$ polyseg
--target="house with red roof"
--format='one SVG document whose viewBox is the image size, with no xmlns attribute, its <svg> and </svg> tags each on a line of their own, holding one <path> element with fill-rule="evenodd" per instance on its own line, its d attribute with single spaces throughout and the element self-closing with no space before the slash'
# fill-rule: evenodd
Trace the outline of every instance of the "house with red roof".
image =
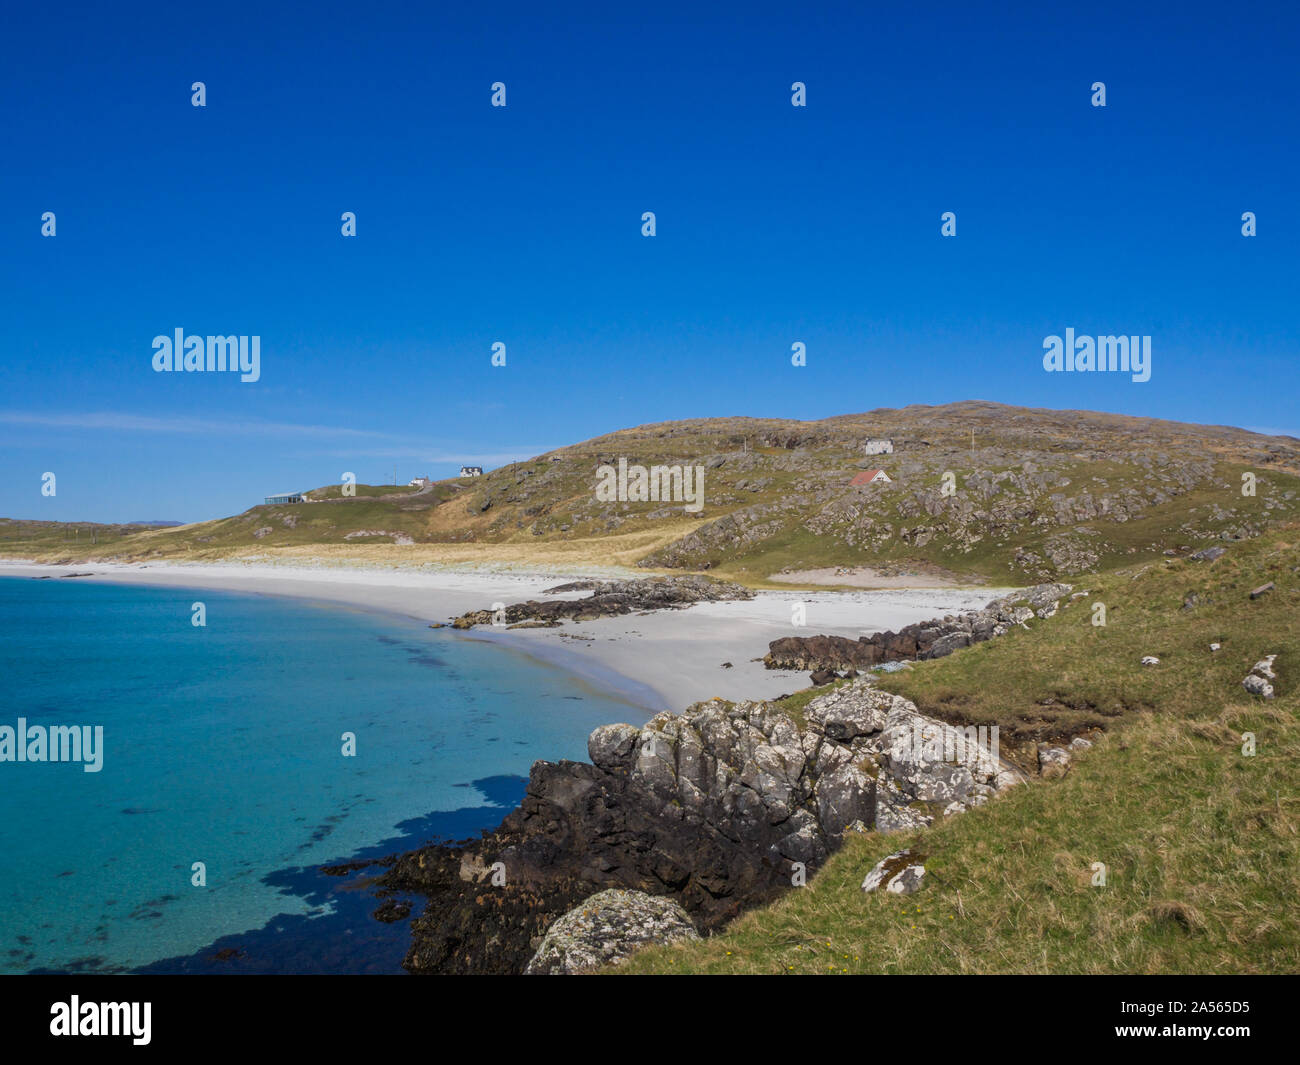
<svg viewBox="0 0 1300 1065">
<path fill-rule="evenodd" d="M 863 471 L 853 477 L 850 484 L 855 486 L 876 483 L 892 483 L 892 479 L 881 469 Z"/>
</svg>

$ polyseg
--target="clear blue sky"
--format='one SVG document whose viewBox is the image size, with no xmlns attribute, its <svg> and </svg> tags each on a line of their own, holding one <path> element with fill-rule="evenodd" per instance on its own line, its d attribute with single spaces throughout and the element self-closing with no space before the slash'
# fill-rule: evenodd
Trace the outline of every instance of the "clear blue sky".
<svg viewBox="0 0 1300 1065">
<path fill-rule="evenodd" d="M 1296 394 L 1300 296 L 1300 16 L 1295 5 L 1179 3 L 1136 15 L 1129 4 L 653 4 L 371 4 L 7 5 L 0 22 L 4 160 L 0 168 L 0 285 L 5 347 L 0 372 L 0 516 L 70 520 L 200 519 L 241 511 L 268 493 L 335 482 L 346 469 L 368 483 L 498 464 L 629 425 L 698 416 L 749 415 L 808 419 L 880 407 L 979 398 L 1037 406 L 1096 409 L 1300 433 Z M 1152 335 L 1153 378 L 1044 373 L 1042 341 L 1064 331 Z M 261 336 L 261 381 L 245 385 L 232 375 L 154 373 L 152 339 L 180 327 L 189 333 Z M 957 213 L 958 236 L 940 237 L 941 212 Z M 340 235 L 342 211 L 357 213 L 358 236 Z M 806 82 L 808 107 L 791 107 L 792 82 Z M 492 82 L 507 84 L 507 107 L 490 107 Z M 1256 212 L 1259 236 L 1241 236 L 1242 212 Z M 1106 82 L 1107 107 L 1090 106 L 1092 82 Z M 808 366 L 790 366 L 792 342 L 807 344 Z M 641 236 L 641 212 L 657 213 L 657 236 Z M 41 497 L 43 472 L 57 473 L 58 496 Z M 494 341 L 507 344 L 507 367 L 489 365 Z M 191 107 L 192 82 L 206 83 L 207 107 Z M 44 211 L 56 212 L 57 236 L 40 236 Z"/>
</svg>

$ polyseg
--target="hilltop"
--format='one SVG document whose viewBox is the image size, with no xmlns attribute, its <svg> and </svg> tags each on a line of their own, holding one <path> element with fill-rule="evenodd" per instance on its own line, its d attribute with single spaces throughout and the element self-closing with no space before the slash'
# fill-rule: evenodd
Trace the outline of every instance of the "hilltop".
<svg viewBox="0 0 1300 1065">
<path fill-rule="evenodd" d="M 169 529 L 9 521 L 0 522 L 0 553 L 45 561 L 267 558 L 315 558 L 384 563 L 533 561 L 713 572 L 757 586 L 774 576 L 815 567 L 937 574 L 954 579 L 1024 583 L 1066 577 L 1193 550 L 1211 540 L 1249 539 L 1276 523 L 1300 516 L 1300 441 L 1223 426 L 1203 426 L 1085 411 L 1050 411 L 971 401 L 942 406 L 913 406 L 807 421 L 734 417 L 668 422 L 621 430 L 466 479 L 450 479 L 423 489 L 363 485 L 349 498 L 335 485 L 314 489 L 303 504 L 257 506 L 232 517 Z M 681 503 L 601 502 L 594 495 L 599 466 L 629 464 L 704 467 L 703 512 L 690 514 Z M 883 468 L 893 483 L 851 486 L 856 473 Z M 894 453 L 867 456 L 863 445 L 868 438 L 891 439 Z M 1255 495 L 1242 495 L 1243 474 L 1256 478 Z"/>
</svg>

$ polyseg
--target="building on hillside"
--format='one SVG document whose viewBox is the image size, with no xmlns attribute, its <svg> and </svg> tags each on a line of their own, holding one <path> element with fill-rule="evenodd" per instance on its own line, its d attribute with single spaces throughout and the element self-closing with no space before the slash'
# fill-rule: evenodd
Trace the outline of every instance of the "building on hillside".
<svg viewBox="0 0 1300 1065">
<path fill-rule="evenodd" d="M 891 454 L 895 451 L 892 440 L 888 439 L 871 439 L 866 442 L 864 449 L 866 455 Z"/>
<path fill-rule="evenodd" d="M 265 497 L 265 504 L 270 505 L 293 504 L 304 503 L 304 496 L 300 493 L 294 492 L 271 495 Z"/>
<path fill-rule="evenodd" d="M 852 478 L 850 484 L 855 486 L 872 484 L 873 483 L 892 483 L 892 479 L 881 469 L 862 471 Z"/>
<path fill-rule="evenodd" d="M 459 477 L 476 477 L 481 476 L 483 472 L 482 467 L 476 466 L 462 466 L 459 473 Z"/>
<path fill-rule="evenodd" d="M 433 484 L 432 478 L 425 476 L 418 476 L 408 481 L 408 486 L 413 487 L 422 488 L 427 487 Z"/>
</svg>

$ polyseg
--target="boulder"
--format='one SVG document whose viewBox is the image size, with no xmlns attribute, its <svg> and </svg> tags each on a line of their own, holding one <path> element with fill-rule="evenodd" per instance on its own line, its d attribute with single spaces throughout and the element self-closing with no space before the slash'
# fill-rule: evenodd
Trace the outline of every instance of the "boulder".
<svg viewBox="0 0 1300 1065">
<path fill-rule="evenodd" d="M 1062 747 L 1040 744 L 1038 750 L 1038 759 L 1041 776 L 1045 779 L 1054 779 L 1064 776 L 1069 767 L 1071 757 L 1069 751 Z"/>
<path fill-rule="evenodd" d="M 883 886 L 887 893 L 898 894 L 913 894 L 922 886 L 925 870 L 922 856 L 913 854 L 910 850 L 904 850 L 890 855 L 878 863 L 866 876 L 861 886 L 863 892 L 872 892 Z"/>
<path fill-rule="evenodd" d="M 1244 688 L 1248 693 L 1260 696 L 1265 699 L 1273 699 L 1275 692 L 1273 682 L 1278 678 L 1273 666 L 1278 655 L 1271 654 L 1256 662 L 1247 676 L 1242 683 Z"/>
<path fill-rule="evenodd" d="M 636 743 L 640 730 L 628 724 L 615 724 L 597 727 L 590 735 L 588 741 L 588 752 L 591 762 L 598 767 L 609 769 L 626 766 Z"/>
<path fill-rule="evenodd" d="M 524 971 L 526 975 L 578 974 L 592 971 L 605 965 L 621 963 L 637 949 L 645 945 L 699 939 L 698 933 L 684 909 L 674 900 L 632 890 L 610 889 L 595 894 L 554 921 Z"/>
<path fill-rule="evenodd" d="M 941 637 L 934 642 L 927 653 L 926 658 L 937 658 L 944 657 L 961 648 L 969 646 L 971 642 L 971 635 L 964 632 L 955 632 Z"/>
</svg>

